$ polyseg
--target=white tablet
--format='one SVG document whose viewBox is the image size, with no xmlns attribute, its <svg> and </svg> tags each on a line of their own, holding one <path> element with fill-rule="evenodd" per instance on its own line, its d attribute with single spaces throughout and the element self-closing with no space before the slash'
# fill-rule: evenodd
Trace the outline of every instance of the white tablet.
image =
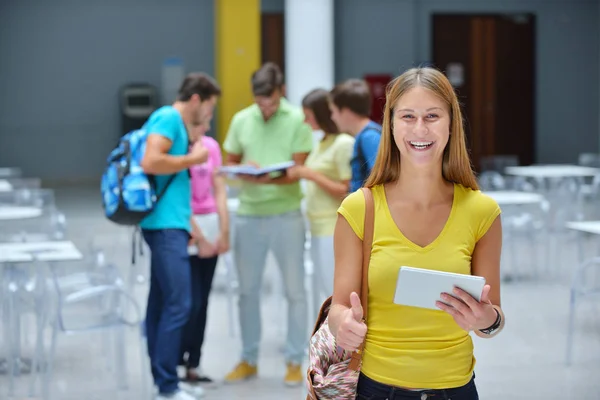
<svg viewBox="0 0 600 400">
<path fill-rule="evenodd" d="M 439 310 L 435 303 L 441 300 L 441 294 L 444 293 L 452 294 L 454 287 L 458 287 L 467 292 L 477 300 L 480 301 L 483 288 L 485 284 L 485 278 L 477 276 L 453 273 L 402 266 L 399 271 L 394 300 L 395 304 Z"/>
</svg>

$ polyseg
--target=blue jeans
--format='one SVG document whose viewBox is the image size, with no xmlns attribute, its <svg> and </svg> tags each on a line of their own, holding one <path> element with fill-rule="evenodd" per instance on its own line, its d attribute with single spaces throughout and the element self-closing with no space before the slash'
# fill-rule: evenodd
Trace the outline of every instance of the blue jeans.
<svg viewBox="0 0 600 400">
<path fill-rule="evenodd" d="M 187 231 L 176 229 L 166 229 L 162 230 L 143 230 L 143 236 L 151 251 L 151 275 L 146 318 L 146 330 L 148 349 L 154 381 L 158 387 L 160 394 L 170 394 L 177 391 L 179 381 L 177 373 L 177 367 L 180 357 L 183 328 L 189 319 L 191 304 L 191 291 L 189 257 L 187 251 L 190 236 Z"/>
<path fill-rule="evenodd" d="M 201 258 L 197 256 L 191 256 L 189 259 L 191 270 L 192 302 L 191 312 L 189 320 L 184 329 L 182 344 L 182 351 L 180 365 L 184 365 L 189 369 L 196 368 L 199 366 L 206 325 L 207 317 L 208 301 L 218 260 L 218 256 L 207 258 Z"/>
<path fill-rule="evenodd" d="M 423 400 L 427 399 L 434 400 L 477 400 L 479 399 L 473 376 L 470 382 L 461 387 L 448 389 L 438 389 L 419 391 L 413 391 L 399 388 L 383 384 L 375 381 L 369 378 L 362 373 L 359 378 L 357 400 Z"/>
<path fill-rule="evenodd" d="M 286 361 L 298 365 L 302 363 L 307 345 L 308 337 L 307 303 L 305 285 L 304 255 L 305 235 L 305 224 L 300 210 L 271 216 L 236 216 L 234 234 L 234 256 L 239 279 L 239 312 L 243 347 L 242 360 L 253 365 L 257 365 L 261 335 L 260 295 L 267 254 L 270 249 L 273 253 L 282 275 L 288 305 L 287 338 L 285 350 Z"/>
</svg>

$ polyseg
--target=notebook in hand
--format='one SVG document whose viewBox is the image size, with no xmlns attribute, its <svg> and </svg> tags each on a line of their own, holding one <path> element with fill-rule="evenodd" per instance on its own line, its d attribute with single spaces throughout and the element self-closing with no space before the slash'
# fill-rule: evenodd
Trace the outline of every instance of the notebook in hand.
<svg viewBox="0 0 600 400">
<path fill-rule="evenodd" d="M 246 165 L 224 166 L 219 168 L 219 172 L 234 175 L 243 174 L 257 176 L 263 175 L 275 172 L 285 172 L 285 170 L 295 165 L 294 161 L 288 161 L 267 166 L 263 167 L 257 167 L 250 165 Z"/>
</svg>

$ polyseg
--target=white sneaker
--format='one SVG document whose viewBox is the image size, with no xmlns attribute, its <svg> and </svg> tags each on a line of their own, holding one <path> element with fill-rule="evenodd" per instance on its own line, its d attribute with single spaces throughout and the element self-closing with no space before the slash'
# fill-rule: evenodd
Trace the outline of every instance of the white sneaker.
<svg viewBox="0 0 600 400">
<path fill-rule="evenodd" d="M 197 399 L 203 398 L 205 396 L 205 392 L 203 388 L 199 386 L 189 384 L 185 382 L 179 382 L 179 388 L 183 391 Z"/>
<path fill-rule="evenodd" d="M 196 400 L 196 397 L 193 396 L 189 394 L 182 390 L 178 390 L 175 394 L 169 396 L 159 395 L 156 398 L 156 400 Z"/>
</svg>

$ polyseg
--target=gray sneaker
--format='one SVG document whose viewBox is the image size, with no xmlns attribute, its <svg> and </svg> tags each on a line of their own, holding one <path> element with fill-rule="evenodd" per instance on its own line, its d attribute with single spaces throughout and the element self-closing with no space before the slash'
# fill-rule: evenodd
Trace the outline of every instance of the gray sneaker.
<svg viewBox="0 0 600 400">
<path fill-rule="evenodd" d="M 205 392 L 203 388 L 201 387 L 184 382 L 179 382 L 179 388 L 183 391 L 192 396 L 196 399 L 200 399 L 204 397 L 205 396 Z"/>
<path fill-rule="evenodd" d="M 196 397 L 193 396 L 189 394 L 182 390 L 178 390 L 177 392 L 171 395 L 158 395 L 155 400 L 196 400 Z"/>
</svg>

